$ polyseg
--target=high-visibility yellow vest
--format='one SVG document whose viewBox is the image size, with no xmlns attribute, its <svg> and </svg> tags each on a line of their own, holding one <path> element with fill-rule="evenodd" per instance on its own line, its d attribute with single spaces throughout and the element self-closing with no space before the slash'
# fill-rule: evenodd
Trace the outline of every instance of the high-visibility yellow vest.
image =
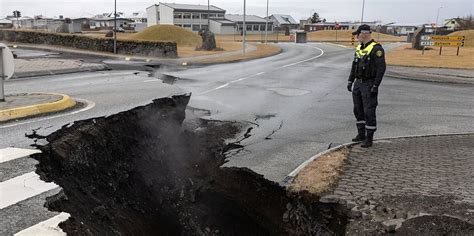
<svg viewBox="0 0 474 236">
<path fill-rule="evenodd" d="M 356 51 L 356 58 L 360 59 L 361 58 L 370 54 L 374 47 L 380 43 L 374 41 L 371 43 L 366 47 L 362 50 L 361 48 L 363 46 L 360 44 L 357 46 Z"/>
</svg>

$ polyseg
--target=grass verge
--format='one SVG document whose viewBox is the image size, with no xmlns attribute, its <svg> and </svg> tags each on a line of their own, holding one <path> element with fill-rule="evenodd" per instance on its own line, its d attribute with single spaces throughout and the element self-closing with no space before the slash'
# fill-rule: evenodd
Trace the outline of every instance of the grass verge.
<svg viewBox="0 0 474 236">
<path fill-rule="evenodd" d="M 288 186 L 289 190 L 294 192 L 307 191 L 311 193 L 316 195 L 320 195 L 333 189 L 337 184 L 340 179 L 343 172 L 344 164 L 349 153 L 349 148 L 344 148 L 342 149 L 328 154 L 320 157 L 315 160 L 306 166 L 295 178 L 292 184 Z"/>
<path fill-rule="evenodd" d="M 439 47 L 427 48 L 423 56 L 421 50 L 416 50 L 411 48 L 411 45 L 403 45 L 388 53 L 386 59 L 388 65 L 398 66 L 421 67 L 440 68 L 463 69 L 474 69 L 474 47 L 461 47 L 459 56 L 456 56 L 457 47 L 444 47 L 442 50 L 442 55 L 439 55 Z"/>
<path fill-rule="evenodd" d="M 223 63 L 236 62 L 246 60 L 255 59 L 272 56 L 280 53 L 283 50 L 279 47 L 274 45 L 267 44 L 269 45 L 261 44 L 256 44 L 256 50 L 248 53 L 247 52 L 246 56 L 240 55 L 225 56 L 216 58 L 205 59 L 197 61 L 194 63 L 201 64 L 210 64 Z"/>
</svg>

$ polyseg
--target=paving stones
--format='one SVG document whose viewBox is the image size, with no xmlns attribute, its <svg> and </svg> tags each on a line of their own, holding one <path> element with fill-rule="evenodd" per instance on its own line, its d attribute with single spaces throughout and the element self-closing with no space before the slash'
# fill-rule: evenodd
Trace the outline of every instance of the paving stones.
<svg viewBox="0 0 474 236">
<path fill-rule="evenodd" d="M 474 134 L 458 135 L 404 138 L 376 141 L 373 147 L 368 149 L 362 149 L 358 145 L 354 146 L 348 156 L 346 165 L 340 181 L 334 191 L 327 196 L 323 196 L 324 201 L 329 201 L 338 197 L 345 200 L 352 220 L 347 229 L 346 234 L 380 234 L 397 232 L 430 232 L 428 227 L 417 229 L 409 225 L 404 227 L 403 222 L 428 214 L 436 219 L 445 215 L 453 216 L 466 224 L 460 224 L 459 232 L 469 232 L 471 226 L 474 222 L 474 216 L 468 211 L 474 209 Z M 348 206 L 347 202 L 355 203 Z"/>
</svg>

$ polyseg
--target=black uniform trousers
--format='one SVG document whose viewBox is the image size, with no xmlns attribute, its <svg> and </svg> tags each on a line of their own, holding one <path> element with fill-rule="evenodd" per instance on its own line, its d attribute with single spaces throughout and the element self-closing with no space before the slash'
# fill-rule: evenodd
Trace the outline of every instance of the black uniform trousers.
<svg viewBox="0 0 474 236">
<path fill-rule="evenodd" d="M 370 130 L 375 132 L 377 128 L 376 117 L 376 108 L 378 104 L 377 93 L 373 94 L 370 91 L 374 84 L 374 80 L 366 80 L 356 79 L 354 85 L 352 94 L 353 98 L 354 110 L 354 114 L 357 120 L 357 126 L 359 130 L 363 129 Z"/>
</svg>

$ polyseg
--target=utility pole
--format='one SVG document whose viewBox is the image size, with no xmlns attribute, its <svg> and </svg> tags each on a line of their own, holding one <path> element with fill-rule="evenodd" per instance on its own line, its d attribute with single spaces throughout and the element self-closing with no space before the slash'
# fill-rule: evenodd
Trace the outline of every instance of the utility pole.
<svg viewBox="0 0 474 236">
<path fill-rule="evenodd" d="M 207 19 L 208 23 L 207 21 L 208 24 L 208 31 L 210 31 L 210 0 L 208 0 L 208 11 L 207 16 L 208 14 Z"/>
<path fill-rule="evenodd" d="M 437 33 L 438 23 L 440 11 L 441 7 L 442 8 L 444 7 L 442 6 L 438 8 L 437 13 L 436 23 L 434 31 L 435 33 L 434 32 L 435 36 Z"/>
<path fill-rule="evenodd" d="M 267 41 L 268 35 L 268 30 L 269 14 L 269 0 L 267 0 L 266 16 L 265 34 L 265 44 L 267 44 L 268 40 Z"/>
<path fill-rule="evenodd" d="M 361 24 L 363 24 L 364 18 L 365 3 L 365 0 L 363 0 L 362 13 L 361 20 Z"/>
<path fill-rule="evenodd" d="M 246 42 L 246 0 L 244 0 L 243 22 L 243 56 L 245 56 Z"/>
<path fill-rule="evenodd" d="M 114 0 L 114 54 L 117 54 L 117 14 L 116 10 L 117 6 L 117 2 L 118 1 Z"/>
<path fill-rule="evenodd" d="M 5 102 L 4 87 L 5 72 L 4 68 L 3 55 L 3 46 L 0 46 L 0 80 L 0 102 Z"/>
</svg>

